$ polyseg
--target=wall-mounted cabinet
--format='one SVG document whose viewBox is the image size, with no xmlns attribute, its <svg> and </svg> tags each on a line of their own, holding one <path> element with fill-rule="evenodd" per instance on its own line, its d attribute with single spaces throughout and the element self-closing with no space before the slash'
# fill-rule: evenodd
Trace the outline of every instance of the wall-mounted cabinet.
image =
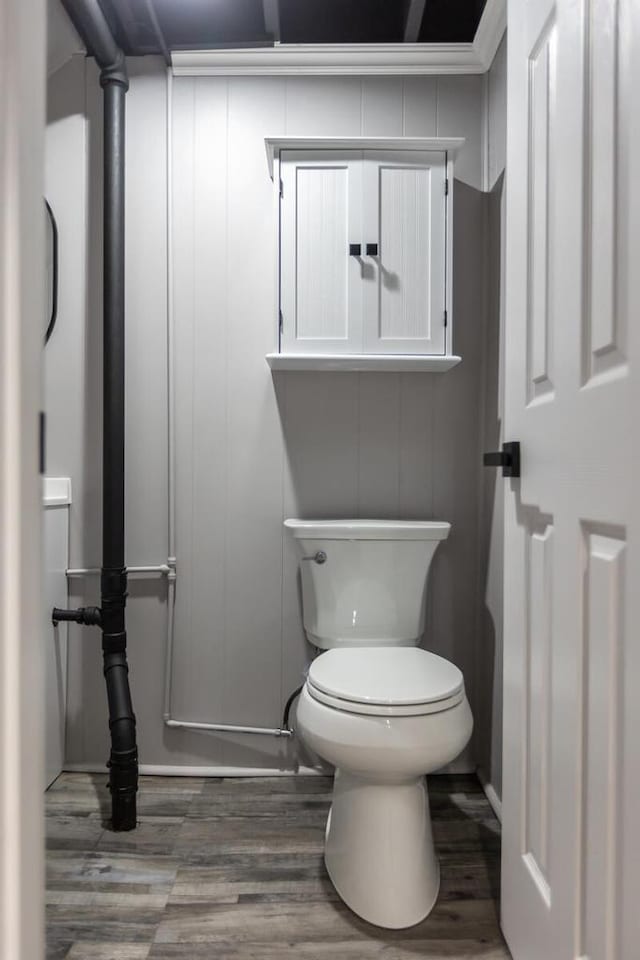
<svg viewBox="0 0 640 960">
<path fill-rule="evenodd" d="M 275 185 L 279 232 L 278 255 L 278 351 L 267 357 L 273 369 L 448 369 L 460 360 L 452 354 L 451 278 L 453 157 L 463 140 L 402 139 L 367 139 L 276 138 L 267 141 L 267 155 Z"/>
</svg>

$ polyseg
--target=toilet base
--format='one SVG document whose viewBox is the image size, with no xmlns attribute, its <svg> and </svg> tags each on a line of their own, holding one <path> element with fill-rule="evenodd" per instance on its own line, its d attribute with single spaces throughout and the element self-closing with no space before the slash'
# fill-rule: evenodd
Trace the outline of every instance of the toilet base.
<svg viewBox="0 0 640 960">
<path fill-rule="evenodd" d="M 430 913 L 438 897 L 440 873 L 433 842 L 426 780 L 424 776 L 405 781 L 379 782 L 336 770 L 332 804 L 326 829 L 325 864 L 333 885 L 344 902 L 357 914 L 372 924 L 393 929 L 409 927 L 421 921 Z"/>
</svg>

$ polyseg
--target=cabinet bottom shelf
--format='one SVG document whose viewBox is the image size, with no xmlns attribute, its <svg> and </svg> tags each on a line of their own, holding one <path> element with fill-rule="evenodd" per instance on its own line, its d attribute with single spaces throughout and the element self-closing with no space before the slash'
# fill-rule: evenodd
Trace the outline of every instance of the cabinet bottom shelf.
<svg viewBox="0 0 640 960">
<path fill-rule="evenodd" d="M 461 357 L 454 355 L 402 355 L 350 354 L 304 354 L 268 353 L 265 358 L 272 371 L 304 371 L 363 372 L 367 371 L 378 372 L 446 372 L 461 362 Z"/>
</svg>

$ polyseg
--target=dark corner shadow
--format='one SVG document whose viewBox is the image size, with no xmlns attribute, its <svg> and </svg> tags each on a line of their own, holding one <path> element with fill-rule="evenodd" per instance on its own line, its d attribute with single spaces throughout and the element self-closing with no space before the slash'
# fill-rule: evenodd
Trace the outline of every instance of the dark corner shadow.
<svg viewBox="0 0 640 960">
<path fill-rule="evenodd" d="M 491 585 L 489 579 L 491 568 L 501 568 L 503 564 L 503 529 L 500 493 L 504 481 L 498 470 L 482 468 L 481 491 L 479 560 L 481 597 L 477 663 L 479 696 L 477 707 L 478 713 L 474 743 L 475 754 L 480 768 L 492 773 L 499 759 L 492 755 L 495 749 L 501 753 L 501 729 L 494 733 L 494 727 L 501 728 L 501 717 L 495 715 L 496 703 L 501 699 L 502 673 L 502 623 L 496 624 L 493 612 L 502 608 L 501 588 L 495 576 Z M 484 393 L 484 421 L 481 425 L 483 451 L 499 451 L 502 440 L 501 403 L 501 360 L 502 344 L 504 239 L 503 234 L 503 205 L 504 173 L 502 173 L 487 198 L 486 233 L 486 309 Z M 493 591 L 491 598 L 491 609 L 489 605 L 489 591 Z"/>
</svg>

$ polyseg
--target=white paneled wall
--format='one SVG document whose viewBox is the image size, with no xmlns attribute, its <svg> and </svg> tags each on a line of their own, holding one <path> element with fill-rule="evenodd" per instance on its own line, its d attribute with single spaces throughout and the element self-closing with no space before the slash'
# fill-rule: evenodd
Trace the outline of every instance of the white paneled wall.
<svg viewBox="0 0 640 960">
<path fill-rule="evenodd" d="M 277 726 L 286 695 L 297 685 L 309 654 L 302 630 L 297 566 L 292 545 L 283 535 L 282 520 L 288 516 L 432 517 L 453 522 L 452 538 L 438 550 L 432 573 L 427 645 L 463 667 L 472 701 L 476 694 L 474 643 L 478 620 L 479 568 L 480 423 L 485 312 L 484 261 L 486 198 L 483 194 L 483 79 L 470 77 L 365 79 L 174 78 L 168 143 L 166 76 L 157 60 L 133 61 L 127 125 L 127 547 L 129 564 L 160 563 L 167 558 L 167 406 L 166 383 L 167 287 L 169 278 L 176 335 L 177 548 L 178 566 L 173 712 L 177 718 Z M 263 356 L 274 347 L 275 229 L 272 190 L 264 155 L 263 136 L 282 134 L 404 135 L 466 136 L 455 192 L 454 306 L 455 348 L 464 361 L 449 374 L 271 374 Z M 141 761 L 148 764 L 291 768 L 296 748 L 268 737 L 227 736 L 166 729 L 162 723 L 163 649 L 167 611 L 163 581 L 131 582 L 128 610 L 132 686 L 138 720 Z M 106 757 L 108 737 L 98 634 L 74 632 L 70 641 L 68 762 L 99 766 Z M 99 564 L 99 441 L 77 428 L 84 455 L 71 465 L 86 477 L 73 508 L 81 532 L 72 537 L 72 565 Z M 99 346 L 94 311 L 77 322 L 85 344 L 85 420 L 91 424 L 99 414 Z M 84 216 L 100 183 L 95 149 L 99 100 L 89 82 L 85 146 L 91 186 Z M 95 583 L 76 584 L 73 602 L 95 602 Z M 89 247 L 95 252 L 101 227 L 93 209 Z M 61 418 L 65 389 L 71 397 L 78 387 L 68 383 L 53 405 Z M 167 276 L 167 236 L 170 241 L 171 278 Z M 72 334 L 61 322 L 60 343 Z M 167 192 L 170 199 L 170 227 L 167 231 Z"/>
<path fill-rule="evenodd" d="M 173 83 L 172 168 L 174 299 L 177 350 L 178 524 L 179 589 L 176 610 L 175 713 L 183 719 L 274 725 L 288 692 L 296 686 L 309 655 L 301 625 L 299 581 L 294 549 L 280 526 L 285 516 L 439 517 L 453 521 L 454 533 L 434 563 L 430 645 L 460 662 L 473 689 L 473 630 L 475 618 L 479 428 L 478 411 L 483 320 L 483 255 L 484 197 L 473 187 L 481 182 L 481 80 L 318 80 L 178 78 Z M 263 355 L 275 347 L 274 266 L 276 236 L 272 188 L 264 158 L 263 137 L 275 134 L 440 134 L 434 108 L 440 86 L 451 111 L 460 104 L 460 124 L 447 117 L 447 132 L 469 138 L 464 170 L 471 185 L 458 184 L 456 197 L 458 289 L 455 294 L 456 347 L 467 358 L 459 370 L 442 377 L 414 374 L 270 374 Z M 274 745 L 258 745 L 265 758 Z"/>
</svg>

